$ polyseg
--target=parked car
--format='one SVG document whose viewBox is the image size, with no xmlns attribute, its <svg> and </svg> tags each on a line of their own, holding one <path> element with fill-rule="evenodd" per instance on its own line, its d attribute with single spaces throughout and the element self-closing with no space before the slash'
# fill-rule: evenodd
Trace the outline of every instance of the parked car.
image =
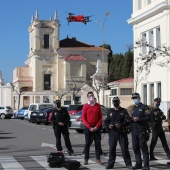
<svg viewBox="0 0 170 170">
<path fill-rule="evenodd" d="M 70 129 L 75 129 L 78 133 L 82 133 L 84 130 L 85 125 L 84 124 L 82 120 L 82 110 L 80 111 L 76 114 L 74 115 L 70 115 L 71 126 Z M 102 111 L 102 130 L 105 131 L 106 131 L 106 128 L 104 124 L 104 121 L 107 115 L 107 112 L 108 114 L 110 108 L 105 107 L 101 107 Z"/>
<path fill-rule="evenodd" d="M 29 122 L 36 123 L 37 121 L 37 116 L 41 111 L 41 113 L 45 110 L 50 108 L 48 107 L 44 107 L 46 108 L 42 108 L 38 110 L 34 111 L 32 111 L 29 119 Z"/>
<path fill-rule="evenodd" d="M 13 114 L 13 109 L 9 106 L 0 106 L 0 117 L 1 119 L 10 118 L 12 117 L 14 113 Z"/>
<path fill-rule="evenodd" d="M 39 111 L 37 114 L 37 119 L 36 123 L 38 124 L 43 123 L 46 125 L 50 124 L 51 122 L 48 121 L 49 116 L 52 111 L 54 108 L 47 108 L 47 109 Z"/>
<path fill-rule="evenodd" d="M 43 108 L 52 107 L 55 105 L 52 103 L 31 103 L 28 108 L 28 110 L 26 114 L 28 114 L 28 121 L 30 118 L 31 112 L 39 110 Z"/>
<path fill-rule="evenodd" d="M 24 115 L 26 110 L 28 110 L 28 106 L 26 106 L 22 108 L 18 111 L 14 113 L 14 118 L 20 119 L 24 119 Z"/>
<path fill-rule="evenodd" d="M 69 114 L 72 115 L 76 114 L 80 111 L 82 110 L 83 106 L 84 105 L 80 105 L 76 104 L 78 105 L 69 105 L 68 109 L 67 109 Z"/>
</svg>

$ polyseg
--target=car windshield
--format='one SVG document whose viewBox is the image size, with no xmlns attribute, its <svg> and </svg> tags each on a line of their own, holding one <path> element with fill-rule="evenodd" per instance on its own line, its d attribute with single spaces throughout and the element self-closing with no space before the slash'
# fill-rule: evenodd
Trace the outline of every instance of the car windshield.
<svg viewBox="0 0 170 170">
<path fill-rule="evenodd" d="M 51 109 L 53 108 L 45 107 L 43 108 L 41 108 L 37 111 L 43 111 L 46 110 Z"/>
<path fill-rule="evenodd" d="M 8 109 L 13 109 L 9 106 L 5 107 Z"/>
<path fill-rule="evenodd" d="M 83 106 L 84 105 L 69 105 L 68 110 L 68 111 L 77 110 L 82 110 Z"/>
<path fill-rule="evenodd" d="M 24 107 L 20 110 L 28 110 L 28 105 L 27 107 Z"/>
<path fill-rule="evenodd" d="M 52 106 L 54 105 L 44 105 L 46 104 L 42 105 L 39 106 L 39 110 L 43 109 L 44 108 L 54 107 Z"/>
<path fill-rule="evenodd" d="M 47 108 L 43 111 L 48 112 L 50 112 L 54 109 L 52 108 Z"/>
</svg>

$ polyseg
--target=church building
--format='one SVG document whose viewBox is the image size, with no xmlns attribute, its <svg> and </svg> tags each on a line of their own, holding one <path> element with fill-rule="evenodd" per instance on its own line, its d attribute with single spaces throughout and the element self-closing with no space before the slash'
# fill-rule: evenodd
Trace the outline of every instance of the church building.
<svg viewBox="0 0 170 170">
<path fill-rule="evenodd" d="M 95 73 L 97 60 L 102 58 L 102 50 L 104 54 L 103 69 L 105 74 L 108 74 L 107 56 L 109 52 L 109 50 L 93 45 L 79 41 L 75 37 L 71 38 L 67 37 L 60 41 L 60 22 L 57 15 L 57 11 L 55 12 L 54 19 L 50 18 L 50 20 L 41 20 L 39 16 L 38 11 L 36 11 L 36 15 L 32 17 L 32 20 L 28 30 L 29 32 L 29 52 L 28 57 L 25 62 L 25 67 L 18 67 L 14 69 L 13 74 L 13 83 L 15 90 L 13 93 L 13 98 L 14 104 L 13 108 L 16 109 L 20 99 L 20 107 L 29 105 L 29 103 L 37 103 L 48 102 L 52 103 L 62 95 L 62 105 L 67 105 L 73 103 L 83 103 L 86 101 L 82 101 L 82 96 L 83 94 L 81 90 L 77 91 L 77 93 L 73 93 L 79 88 L 82 87 L 91 76 Z"/>
</svg>

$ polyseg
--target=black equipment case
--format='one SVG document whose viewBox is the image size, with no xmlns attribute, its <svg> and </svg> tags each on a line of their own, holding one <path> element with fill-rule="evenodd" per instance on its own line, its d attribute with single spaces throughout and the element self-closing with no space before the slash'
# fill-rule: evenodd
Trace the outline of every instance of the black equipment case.
<svg viewBox="0 0 170 170">
<path fill-rule="evenodd" d="M 65 162 L 65 168 L 69 170 L 79 170 L 80 165 L 81 165 L 79 161 L 75 160 L 68 160 L 66 161 Z"/>
<path fill-rule="evenodd" d="M 47 162 L 48 162 L 50 167 L 57 167 L 58 168 L 64 166 L 65 158 L 63 153 L 61 152 L 51 152 L 47 160 Z"/>
</svg>

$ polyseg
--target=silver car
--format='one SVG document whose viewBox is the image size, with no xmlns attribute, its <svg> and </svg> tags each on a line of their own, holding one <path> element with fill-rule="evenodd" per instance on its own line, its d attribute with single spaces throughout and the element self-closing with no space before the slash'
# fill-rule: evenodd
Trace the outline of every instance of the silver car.
<svg viewBox="0 0 170 170">
<path fill-rule="evenodd" d="M 9 119 L 13 116 L 14 112 L 13 114 L 13 109 L 9 106 L 0 106 L 0 118 L 2 119 L 9 118 Z"/>
<path fill-rule="evenodd" d="M 70 115 L 71 126 L 68 128 L 73 129 L 74 129 L 79 133 L 83 133 L 85 125 L 84 124 L 82 120 L 82 111 L 80 111 L 76 114 L 72 115 Z M 101 107 L 103 116 L 102 119 L 102 130 L 105 131 L 106 131 L 106 129 L 104 125 L 104 121 L 106 117 L 108 112 L 109 112 L 109 108 L 105 107 Z"/>
</svg>

